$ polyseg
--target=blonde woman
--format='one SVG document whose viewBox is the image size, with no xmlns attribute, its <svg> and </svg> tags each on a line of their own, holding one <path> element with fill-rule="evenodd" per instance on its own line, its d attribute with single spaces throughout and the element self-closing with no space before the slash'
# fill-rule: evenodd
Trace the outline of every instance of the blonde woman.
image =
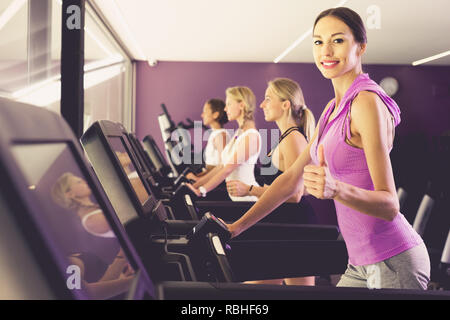
<svg viewBox="0 0 450 320">
<path fill-rule="evenodd" d="M 81 178 L 69 172 L 66 172 L 58 178 L 51 191 L 51 194 L 54 201 L 63 208 L 75 211 L 81 220 L 81 222 L 85 230 L 95 236 L 106 238 L 116 238 L 98 204 L 94 203 L 91 199 L 92 192 L 87 183 Z"/>
<path fill-rule="evenodd" d="M 96 299 L 105 299 L 113 297 L 123 293 L 127 291 L 134 277 L 134 272 L 127 260 L 121 248 L 111 264 L 107 264 L 92 252 L 80 252 L 71 254 L 68 258 L 71 265 L 77 265 L 81 270 L 82 288 L 86 290 L 90 297 Z M 51 189 L 51 195 L 55 203 L 65 209 L 74 210 L 80 218 L 83 228 L 89 233 L 97 237 L 108 238 L 112 241 L 117 241 L 114 233 L 111 228 L 98 204 L 94 203 L 91 198 L 92 192 L 86 181 L 70 172 L 66 172 L 59 177 Z"/>
<path fill-rule="evenodd" d="M 281 134 L 278 145 L 267 155 L 271 158 L 271 164 L 277 171 L 274 175 L 267 174 L 262 176 L 265 185 L 261 187 L 257 186 L 252 187 L 238 180 L 233 180 L 227 181 L 227 187 L 231 195 L 240 197 L 245 196 L 255 196 L 259 198 L 268 188 L 273 181 L 295 162 L 297 158 L 305 148 L 314 131 L 315 125 L 314 115 L 306 106 L 301 88 L 298 83 L 290 79 L 284 78 L 278 78 L 268 82 L 268 87 L 265 93 L 265 98 L 260 107 L 264 112 L 265 120 L 269 122 L 275 122 L 280 130 Z M 298 203 L 303 196 L 303 190 L 299 190 L 296 194 L 287 200 L 286 202 Z"/>
<path fill-rule="evenodd" d="M 269 122 L 276 122 L 281 134 L 278 145 L 267 155 L 271 158 L 271 166 L 277 170 L 276 174 L 268 175 L 260 175 L 264 180 L 264 187 L 254 186 L 252 188 L 243 182 L 237 180 L 227 181 L 227 187 L 230 193 L 234 196 L 252 196 L 261 197 L 275 179 L 291 166 L 300 155 L 306 147 L 314 132 L 315 124 L 314 115 L 306 106 L 302 91 L 298 83 L 290 79 L 284 78 L 276 78 L 268 83 L 264 99 L 260 106 L 264 112 L 265 120 Z M 282 214 L 284 220 L 294 223 L 300 223 L 307 224 L 316 222 L 316 219 L 313 208 L 303 196 L 303 188 L 299 188 L 298 192 L 289 198 L 286 202 L 298 203 L 298 210 L 289 210 L 289 212 L 277 212 L 277 215 Z M 307 285 L 315 285 L 315 277 L 303 277 L 305 278 L 287 279 L 284 280 L 286 284 Z M 261 281 L 257 283 L 264 283 L 281 284 L 282 279 Z"/>
<path fill-rule="evenodd" d="M 222 181 L 239 180 L 251 186 L 258 186 L 254 174 L 254 167 L 261 151 L 261 137 L 255 126 L 254 117 L 254 113 L 256 106 L 256 99 L 254 94 L 250 88 L 246 87 L 231 87 L 226 90 L 226 105 L 225 110 L 230 121 L 236 121 L 239 127 L 236 132 L 222 152 L 222 163 L 200 179 L 193 185 L 187 184 L 198 196 L 206 197 L 207 193 L 217 187 Z M 233 196 L 229 193 L 230 198 L 234 201 L 256 201 L 258 197 L 252 196 Z"/>
</svg>

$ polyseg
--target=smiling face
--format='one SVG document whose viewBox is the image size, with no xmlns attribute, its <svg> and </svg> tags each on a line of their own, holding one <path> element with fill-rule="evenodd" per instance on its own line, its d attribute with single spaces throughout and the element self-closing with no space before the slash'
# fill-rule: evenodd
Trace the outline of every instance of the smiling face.
<svg viewBox="0 0 450 320">
<path fill-rule="evenodd" d="M 331 79 L 339 77 L 361 66 L 361 57 L 365 50 L 366 45 L 356 42 L 352 32 L 346 23 L 335 17 L 331 16 L 326 16 L 318 21 L 313 32 L 313 53 L 316 65 L 326 79 Z"/>
<path fill-rule="evenodd" d="M 269 122 L 279 120 L 283 115 L 285 111 L 286 107 L 285 108 L 284 103 L 280 98 L 280 97 L 276 95 L 270 86 L 266 89 L 265 96 L 265 100 L 261 103 L 260 108 L 262 108 L 264 112 L 265 120 Z"/>
</svg>

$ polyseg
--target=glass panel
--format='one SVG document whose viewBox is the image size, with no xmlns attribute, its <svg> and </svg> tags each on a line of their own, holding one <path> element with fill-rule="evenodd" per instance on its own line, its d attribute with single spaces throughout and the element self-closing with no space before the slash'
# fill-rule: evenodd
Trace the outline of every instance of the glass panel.
<svg viewBox="0 0 450 320">
<path fill-rule="evenodd" d="M 27 46 L 28 6 L 28 1 L 5 0 L 0 2 L 0 93 L 5 96 L 10 95 L 15 91 L 28 85 Z"/>
<path fill-rule="evenodd" d="M 29 2 L 36 5 L 29 5 L 28 0 L 1 0 L 0 5 L 0 96 L 49 109 L 60 114 L 61 85 L 60 81 L 62 0 L 42 0 Z M 84 128 L 85 130 L 96 120 L 105 119 L 122 123 L 129 131 L 134 129 L 133 121 L 132 84 L 132 62 L 122 50 L 90 6 L 86 2 L 85 27 L 85 98 Z"/>
<path fill-rule="evenodd" d="M 131 121 L 132 106 L 131 99 L 131 62 L 112 37 L 88 3 L 86 3 L 85 36 L 85 98 L 84 128 L 85 130 L 95 121 L 104 119 L 122 123 L 128 129 L 132 128 Z"/>
<path fill-rule="evenodd" d="M 61 6 L 59 0 L 45 0 L 30 2 L 26 0 L 7 0 L 0 3 L 0 95 L 15 100 L 44 107 L 59 113 L 60 105 L 60 62 L 61 40 Z"/>
<path fill-rule="evenodd" d="M 91 124 L 97 120 L 110 120 L 116 122 L 123 123 L 124 118 L 123 114 L 126 110 L 130 110 L 129 103 L 125 108 L 125 102 L 126 72 L 126 65 L 122 63 L 99 69 L 85 74 L 85 91 L 84 130 L 88 129 Z"/>
<path fill-rule="evenodd" d="M 90 299 L 120 299 L 125 298 L 135 276 L 135 272 L 129 263 L 119 242 L 109 224 L 83 173 L 80 169 L 67 145 L 63 143 L 48 144 L 19 145 L 13 146 L 13 152 L 26 177 L 29 189 L 36 194 L 43 209 L 39 217 L 40 221 L 45 228 L 44 232 L 52 241 L 51 245 L 55 248 L 64 260 L 62 273 L 67 280 L 68 290 L 79 290 Z M 34 161 L 28 161 L 32 157 Z"/>
</svg>

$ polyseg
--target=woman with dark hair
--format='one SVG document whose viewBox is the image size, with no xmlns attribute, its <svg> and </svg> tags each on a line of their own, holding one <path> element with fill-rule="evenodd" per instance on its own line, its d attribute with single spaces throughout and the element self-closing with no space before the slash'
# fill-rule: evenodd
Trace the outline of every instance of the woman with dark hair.
<svg viewBox="0 0 450 320">
<path fill-rule="evenodd" d="M 187 173 L 187 178 L 195 181 L 209 172 L 221 163 L 221 157 L 222 151 L 228 142 L 229 138 L 229 134 L 222 126 L 229 121 L 225 109 L 225 102 L 220 99 L 210 99 L 204 104 L 201 116 L 204 125 L 211 128 L 207 143 L 204 152 L 205 169 L 200 173 L 196 175 L 192 173 Z"/>
<path fill-rule="evenodd" d="M 335 98 L 328 103 L 320 118 L 313 137 L 306 148 L 291 167 L 276 179 L 255 205 L 240 219 L 228 227 L 234 237 L 264 217 L 299 190 L 303 183 L 308 193 L 320 199 L 334 199 L 339 227 L 346 243 L 349 257 L 348 267 L 337 286 L 380 288 L 426 289 L 430 274 L 430 263 L 428 253 L 422 239 L 399 211 L 399 205 L 389 155 L 392 148 L 395 127 L 400 121 L 400 111 L 397 105 L 367 74 L 363 73 L 361 59 L 366 49 L 367 40 L 364 25 L 359 15 L 350 9 L 341 7 L 324 11 L 316 19 L 313 32 L 313 52 L 316 65 L 324 77 L 332 81 Z"/>
</svg>

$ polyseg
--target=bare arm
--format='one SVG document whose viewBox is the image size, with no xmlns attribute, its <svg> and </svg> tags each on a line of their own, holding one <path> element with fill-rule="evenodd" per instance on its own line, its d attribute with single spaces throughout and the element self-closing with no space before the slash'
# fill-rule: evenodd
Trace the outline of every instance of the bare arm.
<svg viewBox="0 0 450 320">
<path fill-rule="evenodd" d="M 244 139 L 240 141 L 238 147 L 237 145 L 236 150 L 232 157 L 232 162 L 224 164 L 219 167 L 221 167 L 214 176 L 202 186 L 208 191 L 212 190 L 216 187 L 238 167 L 245 162 L 259 150 L 259 139 L 257 134 L 251 133 L 244 137 Z M 258 141 L 255 149 L 255 140 Z"/>
<path fill-rule="evenodd" d="M 267 185 L 262 186 L 264 187 L 256 186 L 251 186 L 246 184 L 241 181 L 237 180 L 230 180 L 225 184 L 227 184 L 227 188 L 229 195 L 238 197 L 249 196 L 255 196 L 259 198 L 264 192 L 268 187 Z"/>
<path fill-rule="evenodd" d="M 361 92 L 353 102 L 351 114 L 352 123 L 354 124 L 355 133 L 360 136 L 370 174 L 374 187 L 374 191 L 365 190 L 342 182 L 338 182 L 338 192 L 335 199 L 345 205 L 366 214 L 386 220 L 391 221 L 395 218 L 399 211 L 399 204 L 396 192 L 391 163 L 389 156 L 389 146 L 392 142 L 388 140 L 388 133 L 392 131 L 388 126 L 393 124 L 386 119 L 386 107 L 379 97 L 375 93 L 367 92 Z"/>
<path fill-rule="evenodd" d="M 250 191 L 248 195 L 252 196 L 261 197 L 262 195 L 269 187 L 268 185 L 265 185 L 261 187 L 257 186 L 253 186 L 252 190 Z"/>
<path fill-rule="evenodd" d="M 193 186 L 196 188 L 198 188 L 206 183 L 213 177 L 219 173 L 223 166 L 221 165 L 217 165 L 219 166 L 215 166 L 215 167 L 200 178 L 197 180 Z"/>
<path fill-rule="evenodd" d="M 261 197 L 239 220 L 228 226 L 233 238 L 249 228 L 269 214 L 288 199 L 301 192 L 301 188 L 303 184 L 303 169 L 311 162 L 310 151 L 311 145 L 318 135 L 318 124 L 311 140 L 303 150 L 300 155 L 290 167 L 271 184 Z M 323 115 L 331 105 L 331 100 L 327 105 L 322 114 Z"/>
<path fill-rule="evenodd" d="M 279 151 L 283 156 L 280 160 L 283 164 L 282 169 L 286 169 L 293 165 L 293 164 L 307 145 L 307 141 L 301 133 L 297 132 L 293 132 L 286 137 L 279 146 Z M 260 198 L 269 187 L 267 184 L 261 187 L 257 186 L 253 186 L 250 191 L 250 186 L 240 181 L 234 180 L 227 182 L 227 187 L 230 195 L 237 196 L 255 196 Z M 304 188 L 302 183 L 298 192 L 288 199 L 286 202 L 294 203 L 298 203 L 303 195 Z"/>
<path fill-rule="evenodd" d="M 308 146 L 289 169 L 279 176 L 262 195 L 256 203 L 238 220 L 229 226 L 229 229 L 233 236 L 236 236 L 255 224 L 262 219 L 292 196 L 300 191 L 300 187 L 302 184 L 302 180 L 303 168 L 311 161 L 309 153 L 310 147 L 308 144 Z"/>
<path fill-rule="evenodd" d="M 135 276 L 127 276 L 125 277 L 113 280 L 95 282 L 93 283 L 87 283 L 86 281 L 82 281 L 84 286 L 89 293 L 89 295 L 95 299 L 107 299 L 119 295 L 128 291 L 132 282 Z"/>
<path fill-rule="evenodd" d="M 352 138 L 356 139 L 360 138 L 360 143 L 365 155 L 370 175 L 374 186 L 374 190 L 366 190 L 334 179 L 328 170 L 324 156 L 323 145 L 319 146 L 319 166 L 312 165 L 305 168 L 305 185 L 310 193 L 320 199 L 332 198 L 346 206 L 368 215 L 389 221 L 393 220 L 399 212 L 399 206 L 389 155 L 389 148 L 390 142 L 388 141 L 389 123 L 386 118 L 386 107 L 379 97 L 374 93 L 366 92 L 361 92 L 353 102 L 351 113 L 351 128 Z"/>
</svg>

